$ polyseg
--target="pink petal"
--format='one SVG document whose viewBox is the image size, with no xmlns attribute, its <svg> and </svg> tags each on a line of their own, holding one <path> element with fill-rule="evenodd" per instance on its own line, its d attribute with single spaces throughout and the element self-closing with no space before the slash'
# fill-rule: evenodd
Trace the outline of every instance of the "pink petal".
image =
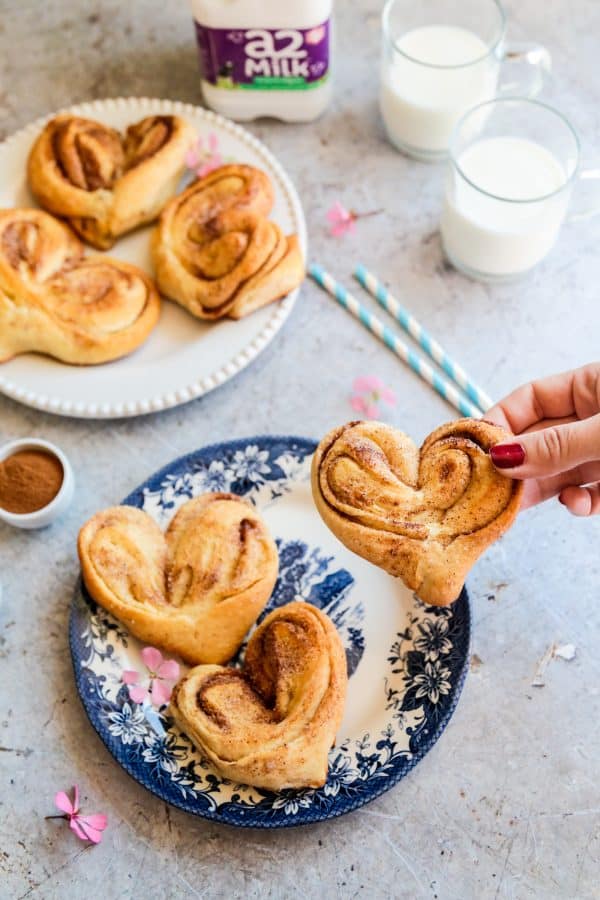
<svg viewBox="0 0 600 900">
<path fill-rule="evenodd" d="M 100 814 L 89 816 L 78 816 L 72 819 L 70 823 L 70 827 L 79 838 L 83 840 L 88 840 L 95 844 L 101 843 L 102 835 L 102 831 L 106 828 L 107 820 L 106 816 Z M 93 826 L 90 820 L 99 820 L 100 827 Z"/>
<path fill-rule="evenodd" d="M 383 387 L 380 391 L 380 395 L 383 400 L 390 405 L 394 405 L 396 402 L 396 396 L 393 390 L 387 387 Z"/>
<path fill-rule="evenodd" d="M 356 391 L 365 392 L 369 392 L 380 389 L 383 385 L 383 382 L 376 376 L 368 375 L 366 376 L 358 376 L 353 383 L 353 389 Z"/>
<path fill-rule="evenodd" d="M 72 817 L 69 823 L 69 826 L 76 836 L 82 840 L 87 840 L 88 838 L 85 832 L 80 825 L 77 817 Z"/>
<path fill-rule="evenodd" d="M 92 843 L 96 845 L 100 843 L 102 839 L 102 833 L 90 828 L 84 828 L 87 833 L 87 839 Z"/>
<path fill-rule="evenodd" d="M 365 401 L 362 397 L 358 396 L 352 396 L 350 399 L 350 404 L 354 410 L 360 413 L 367 413 L 367 405 Z"/>
<path fill-rule="evenodd" d="M 207 160 L 204 167 L 205 170 L 204 173 L 206 175 L 214 171 L 219 167 L 219 163 L 213 158 Z"/>
<path fill-rule="evenodd" d="M 379 411 L 378 407 L 374 404 L 367 404 L 365 411 L 366 415 L 370 418 L 375 418 L 379 415 Z"/>
<path fill-rule="evenodd" d="M 139 685 L 129 686 L 129 695 L 132 701 L 136 703 L 142 703 L 150 697 L 149 693 L 147 689 Z"/>
<path fill-rule="evenodd" d="M 151 647 L 146 647 L 141 651 L 141 656 L 145 664 L 151 671 L 156 672 L 163 661 L 163 655 L 157 648 Z"/>
<path fill-rule="evenodd" d="M 74 807 L 66 792 L 60 791 L 54 796 L 54 801 L 57 808 L 68 815 L 73 815 L 75 811 L 76 807 Z"/>
<path fill-rule="evenodd" d="M 339 201 L 336 201 L 326 213 L 326 217 L 330 222 L 335 223 L 346 221 L 349 217 L 349 213 L 342 205 Z"/>
<path fill-rule="evenodd" d="M 346 230 L 350 233 L 354 233 L 356 230 L 356 222 L 354 218 L 352 217 L 351 216 L 345 224 L 346 226 Z"/>
<path fill-rule="evenodd" d="M 211 132 L 208 137 L 208 145 L 209 149 L 212 153 L 216 153 L 218 149 L 219 139 L 215 132 Z"/>
<path fill-rule="evenodd" d="M 345 222 L 339 222 L 332 226 L 330 230 L 332 236 L 337 237 L 343 236 L 346 232 L 351 230 L 349 223 Z"/>
<path fill-rule="evenodd" d="M 159 678 L 170 680 L 178 680 L 180 673 L 180 665 L 174 660 L 165 660 L 156 671 Z"/>
<path fill-rule="evenodd" d="M 206 162 L 196 170 L 196 174 L 198 178 L 202 178 L 207 175 L 213 170 L 209 162 Z"/>
<path fill-rule="evenodd" d="M 94 814 L 82 816 L 78 816 L 77 819 L 79 823 L 87 825 L 99 831 L 103 831 L 107 827 L 108 817 L 104 814 Z"/>
<path fill-rule="evenodd" d="M 127 685 L 131 684 L 135 684 L 139 682 L 140 676 L 138 672 L 133 670 L 123 670 L 121 678 L 122 682 Z"/>
<path fill-rule="evenodd" d="M 151 695 L 151 699 L 154 704 L 159 707 L 165 704 L 170 700 L 172 689 L 170 685 L 159 679 L 155 679 L 152 686 Z"/>
<path fill-rule="evenodd" d="M 193 169 L 197 166 L 199 162 L 199 158 L 197 150 L 194 148 L 190 148 L 187 152 L 185 156 L 185 164 L 188 169 Z"/>
</svg>

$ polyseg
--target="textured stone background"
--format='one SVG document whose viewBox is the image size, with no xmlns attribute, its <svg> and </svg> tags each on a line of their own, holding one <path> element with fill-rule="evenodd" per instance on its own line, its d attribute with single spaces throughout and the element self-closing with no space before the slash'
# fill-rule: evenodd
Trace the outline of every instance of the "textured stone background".
<svg viewBox="0 0 600 900">
<path fill-rule="evenodd" d="M 77 898 L 101 894 L 108 898 L 214 897 L 583 898 L 598 897 L 600 851 L 599 522 L 576 521 L 555 503 L 523 515 L 509 536 L 478 564 L 470 582 L 474 609 L 473 667 L 457 712 L 439 744 L 404 782 L 371 805 L 336 822 L 280 833 L 234 832 L 168 809 L 120 770 L 88 725 L 74 690 L 66 636 L 68 608 L 77 573 L 75 542 L 78 525 L 97 508 L 113 503 L 168 459 L 210 441 L 262 432 L 318 435 L 352 415 L 347 399 L 354 375 L 376 373 L 396 388 L 400 401 L 389 418 L 419 439 L 450 414 L 449 408 L 308 282 L 284 332 L 252 367 L 212 394 L 178 410 L 134 421 L 88 423 L 52 418 L 0 398 L 0 438 L 36 434 L 57 442 L 69 453 L 78 475 L 78 494 L 68 516 L 43 533 L 25 534 L 0 526 L 0 575 L 5 592 L 0 607 L 0 893 L 1 897 Z M 376 108 L 380 0 L 339 0 L 336 101 L 319 123 L 301 128 L 262 122 L 251 127 L 278 155 L 299 188 L 308 219 L 312 256 L 346 277 L 359 255 L 389 282 L 495 397 L 526 379 L 589 361 L 598 355 L 598 305 L 600 220 L 564 228 L 559 246 L 533 275 L 518 285 L 489 288 L 468 281 L 443 265 L 436 229 L 443 169 L 407 161 L 385 144 Z M 146 95 L 200 102 L 193 33 L 186 3 L 160 0 L 90 3 L 79 0 L 0 0 L 0 138 L 59 106 L 105 96 Z M 597 166 L 600 156 L 599 4 L 593 0 L 510 0 L 511 38 L 543 40 L 553 53 L 557 78 L 546 93 L 570 116 L 582 135 L 584 160 Z M 84 787 L 86 807 L 108 812 L 111 825 L 101 846 L 87 851 L 58 822 L 45 822 L 55 791 L 76 781 Z M 324 213 L 336 198 L 359 211 L 384 210 L 360 223 L 358 233 L 339 244 L 327 235 Z M 576 643 L 576 661 L 550 663 L 544 688 L 530 687 L 537 661 L 553 641 Z"/>
</svg>

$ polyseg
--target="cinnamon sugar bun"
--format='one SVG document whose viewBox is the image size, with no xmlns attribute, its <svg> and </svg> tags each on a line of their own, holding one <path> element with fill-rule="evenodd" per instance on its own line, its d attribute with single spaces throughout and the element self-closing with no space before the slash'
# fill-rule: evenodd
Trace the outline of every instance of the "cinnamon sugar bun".
<svg viewBox="0 0 600 900">
<path fill-rule="evenodd" d="M 283 297 L 300 284 L 304 276 L 304 265 L 297 236 L 285 236 L 277 224 L 267 219 L 273 204 L 273 189 L 266 174 L 251 165 L 224 165 L 194 183 L 165 206 L 153 237 L 152 250 L 158 285 L 163 294 L 183 306 L 199 319 L 240 318 L 267 304 Z"/>
<path fill-rule="evenodd" d="M 488 422 L 472 419 L 461 419 L 440 427 L 427 437 L 420 451 L 408 436 L 385 424 L 377 422 L 351 422 L 330 432 L 319 444 L 312 464 L 312 486 L 315 503 L 324 521 L 346 547 L 395 576 L 399 576 L 425 603 L 446 606 L 458 597 L 468 572 L 479 556 L 512 525 L 520 505 L 522 482 L 507 478 L 497 472 L 489 457 L 490 447 L 510 438 L 503 429 Z"/>
<path fill-rule="evenodd" d="M 124 506 L 110 508 L 95 515 L 81 528 L 78 547 L 84 582 L 92 598 L 127 626 L 138 639 L 179 655 L 189 663 L 223 663 L 231 658 L 269 599 L 277 577 L 278 565 L 277 549 L 262 518 L 251 504 L 233 494 L 212 493 L 199 496 L 185 503 L 178 511 L 164 534 L 154 520 L 140 509 Z"/>
<path fill-rule="evenodd" d="M 129 263 L 106 257 L 83 258 L 83 245 L 66 225 L 41 210 L 31 209 L 0 210 L 0 361 L 31 351 L 47 354 L 67 363 L 94 364 L 116 359 L 136 349 L 148 336 L 158 320 L 160 309 L 159 295 L 153 283 L 144 272 Z"/>
<path fill-rule="evenodd" d="M 38 202 L 50 212 L 67 218 L 74 229 L 85 241 L 100 249 L 109 249 L 119 236 L 141 225 L 155 220 L 165 203 L 173 194 L 185 167 L 185 155 L 196 135 L 193 127 L 181 117 L 169 115 L 152 115 L 130 126 L 124 134 L 99 122 L 68 114 L 60 114 L 49 121 L 35 142 L 29 156 L 27 169 L 29 185 Z"/>
<path fill-rule="evenodd" d="M 287 788 L 320 787 L 326 782 L 328 767 L 328 752 L 334 742 L 343 714 L 347 684 L 346 660 L 342 644 L 334 625 L 325 613 L 308 603 L 292 602 L 271 612 L 249 638 L 242 670 L 203 665 L 192 669 L 175 687 L 169 709 L 177 725 L 184 731 L 221 776 L 240 782 L 275 791 Z"/>
</svg>

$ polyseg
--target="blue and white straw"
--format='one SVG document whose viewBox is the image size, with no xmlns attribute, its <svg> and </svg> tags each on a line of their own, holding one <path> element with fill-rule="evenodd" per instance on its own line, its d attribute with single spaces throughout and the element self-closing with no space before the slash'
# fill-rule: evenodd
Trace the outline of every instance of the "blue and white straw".
<svg viewBox="0 0 600 900">
<path fill-rule="evenodd" d="M 451 358 L 442 347 L 427 331 L 419 322 L 387 289 L 364 265 L 360 264 L 355 269 L 354 276 L 365 289 L 376 299 L 378 303 L 398 321 L 402 327 L 420 346 L 464 392 L 471 401 L 484 413 L 493 406 L 493 402 L 489 396 L 475 384 L 462 367 Z"/>
<path fill-rule="evenodd" d="M 449 382 L 434 370 L 428 362 L 413 350 L 396 334 L 357 300 L 347 290 L 319 265 L 311 264 L 308 270 L 310 276 L 371 332 L 377 336 L 388 348 L 409 365 L 412 370 L 436 390 L 438 394 L 454 406 L 463 416 L 477 418 L 481 415 L 480 410 L 465 397 Z"/>
</svg>

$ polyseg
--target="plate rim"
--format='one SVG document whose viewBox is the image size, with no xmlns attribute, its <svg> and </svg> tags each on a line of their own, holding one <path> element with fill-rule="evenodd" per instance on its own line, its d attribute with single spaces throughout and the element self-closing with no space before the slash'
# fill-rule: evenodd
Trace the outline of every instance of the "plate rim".
<svg viewBox="0 0 600 900">
<path fill-rule="evenodd" d="M 357 796 L 347 803 L 325 811 L 307 821 L 297 817 L 286 816 L 281 819 L 252 821 L 250 815 L 247 821 L 238 819 L 227 809 L 220 813 L 218 807 L 214 810 L 193 808 L 192 804 L 183 797 L 176 804 L 166 797 L 154 783 L 141 778 L 126 758 L 114 752 L 107 739 L 106 732 L 100 729 L 100 724 L 87 702 L 83 683 L 85 669 L 77 658 L 75 647 L 76 609 L 82 589 L 82 577 L 79 573 L 70 606 L 68 623 L 69 645 L 75 683 L 78 695 L 89 722 L 112 758 L 135 781 L 163 802 L 197 817 L 231 827 L 265 829 L 300 827 L 312 825 L 342 816 L 366 805 L 391 789 L 410 773 L 437 742 L 452 718 L 462 693 L 469 667 L 472 632 L 472 611 L 469 593 L 465 584 L 456 602 L 462 602 L 466 605 L 465 630 L 466 645 L 464 658 L 455 682 L 451 701 L 443 716 L 439 718 L 434 727 L 404 768 L 382 779 L 375 779 L 373 789 L 368 796 Z M 172 460 L 152 473 L 126 496 L 121 505 L 137 505 L 132 501 L 139 500 L 148 484 L 168 474 L 176 467 L 183 465 L 200 454 L 212 454 L 225 448 L 238 449 L 253 443 L 267 443 L 284 442 L 307 448 L 309 453 L 313 453 L 319 443 L 315 439 L 300 436 L 264 434 L 216 442 L 199 447 Z"/>
<path fill-rule="evenodd" d="M 72 401 L 25 388 L 0 372 L 0 393 L 26 406 L 56 415 L 80 419 L 113 420 L 151 414 L 180 406 L 208 393 L 243 371 L 267 346 L 281 329 L 292 311 L 302 286 L 300 285 L 273 307 L 273 313 L 260 331 L 234 357 L 229 358 L 211 373 L 203 377 L 189 380 L 180 388 L 142 400 L 122 402 Z M 229 119 L 199 105 L 183 101 L 142 96 L 101 98 L 70 105 L 40 117 L 12 133 L 0 143 L 0 155 L 13 144 L 29 135 L 33 138 L 51 118 L 63 113 L 90 116 L 102 109 L 136 107 L 143 116 L 145 108 L 158 107 L 160 113 L 167 114 L 200 116 L 208 122 L 232 134 L 259 153 L 270 166 L 278 180 L 298 226 L 297 232 L 304 259 L 308 258 L 307 228 L 303 208 L 297 191 L 287 171 L 263 141 L 253 135 L 248 129 Z"/>
</svg>

